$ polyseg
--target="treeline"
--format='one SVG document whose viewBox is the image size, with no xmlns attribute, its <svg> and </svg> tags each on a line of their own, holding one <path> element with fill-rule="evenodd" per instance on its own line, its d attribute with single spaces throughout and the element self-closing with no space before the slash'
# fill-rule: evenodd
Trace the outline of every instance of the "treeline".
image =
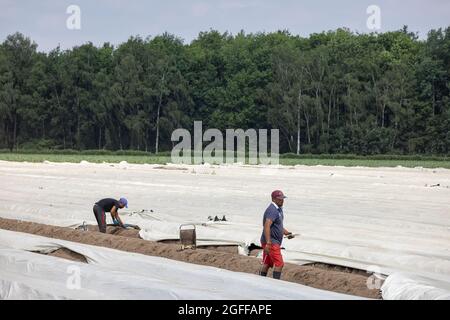
<svg viewBox="0 0 450 320">
<path fill-rule="evenodd" d="M 425 41 L 405 29 L 379 34 L 356 34 L 344 29 L 301 37 L 284 32 L 232 35 L 215 31 L 203 32 L 189 45 L 170 33 L 150 38 L 133 37 L 116 48 L 108 43 L 98 48 L 90 43 L 67 50 L 55 49 L 48 53 L 38 52 L 36 43 L 19 33 L 11 35 L 0 45 L 0 148 L 16 149 L 137 150 L 153 152 L 166 151 L 172 149 L 171 134 L 175 128 L 192 128 L 194 120 L 203 120 L 203 128 L 280 129 L 280 151 L 292 153 L 359 154 L 450 154 L 450 28 L 430 31 Z"/>
</svg>

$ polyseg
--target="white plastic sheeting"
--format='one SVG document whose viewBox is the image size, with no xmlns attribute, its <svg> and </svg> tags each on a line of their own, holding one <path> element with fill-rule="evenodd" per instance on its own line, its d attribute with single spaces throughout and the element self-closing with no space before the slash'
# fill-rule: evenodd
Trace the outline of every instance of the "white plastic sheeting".
<svg viewBox="0 0 450 320">
<path fill-rule="evenodd" d="M 381 289 L 382 290 L 383 298 L 387 300 L 450 300 L 450 283 L 435 280 L 428 278 L 418 276 L 413 274 L 401 273 L 397 273 L 389 276 L 384 283 Z"/>
<path fill-rule="evenodd" d="M 274 189 L 281 189 L 289 196 L 285 203 L 285 227 L 291 231 L 300 234 L 297 238 L 284 241 L 283 255 L 286 261 L 296 263 L 315 261 L 377 271 L 386 275 L 404 272 L 431 279 L 443 284 L 450 283 L 450 170 L 443 169 L 311 167 L 194 166 L 175 166 L 112 164 L 41 164 L 0 162 L 0 216 L 63 226 L 73 226 L 81 224 L 83 220 L 95 224 L 92 208 L 94 201 L 107 196 L 127 196 L 131 208 L 122 212 L 124 221 L 142 226 L 142 238 L 154 240 L 177 239 L 180 223 L 196 223 L 199 244 L 238 244 L 243 254 L 250 243 L 258 244 L 261 231 L 262 215 L 268 204 L 270 192 Z M 228 222 L 209 223 L 207 217 L 216 215 L 220 218 L 225 214 Z M 129 214 L 143 209 L 149 209 L 145 214 Z"/>
<path fill-rule="evenodd" d="M 211 267 L 195 265 L 162 258 L 130 253 L 104 248 L 86 245 L 4 230 L 0 230 L 0 299 L 205 299 L 358 299 L 356 297 L 320 290 L 288 282 L 265 278 L 256 275 L 233 272 Z M 50 256 L 33 253 L 28 251 L 51 252 L 58 248 L 66 248 L 85 256 L 89 264 L 80 263 Z M 79 281 L 75 277 L 79 275 Z"/>
</svg>

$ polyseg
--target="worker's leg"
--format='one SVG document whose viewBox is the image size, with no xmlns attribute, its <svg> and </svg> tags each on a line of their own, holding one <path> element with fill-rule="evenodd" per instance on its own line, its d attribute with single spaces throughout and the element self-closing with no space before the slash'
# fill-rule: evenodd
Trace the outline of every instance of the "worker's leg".
<svg viewBox="0 0 450 320">
<path fill-rule="evenodd" d="M 263 276 L 267 276 L 268 271 L 270 267 L 269 265 L 263 264 L 262 269 L 261 267 L 260 275 Z"/>
<path fill-rule="evenodd" d="M 273 271 L 273 278 L 276 279 L 281 279 L 281 275 L 283 267 L 275 267 Z"/>
<path fill-rule="evenodd" d="M 263 252 L 263 264 L 260 271 L 260 275 L 263 276 L 267 276 L 268 271 L 273 265 L 272 261 L 271 260 L 270 255 L 266 254 L 266 253 L 264 250 L 266 244 L 262 244 Z"/>
<path fill-rule="evenodd" d="M 272 245 L 271 251 L 270 254 L 272 260 L 274 264 L 273 277 L 275 279 L 281 279 L 281 275 L 284 264 L 283 258 L 281 254 L 281 249 L 279 245 Z"/>
<path fill-rule="evenodd" d="M 96 205 L 95 205 L 93 209 L 94 213 L 95 216 L 99 227 L 99 231 L 103 233 L 106 233 L 106 216 L 103 209 L 100 206 Z"/>
</svg>

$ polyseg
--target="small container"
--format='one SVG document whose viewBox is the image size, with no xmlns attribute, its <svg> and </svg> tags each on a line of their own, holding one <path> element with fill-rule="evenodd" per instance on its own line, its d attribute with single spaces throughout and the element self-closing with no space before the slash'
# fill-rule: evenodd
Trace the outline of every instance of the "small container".
<svg viewBox="0 0 450 320">
<path fill-rule="evenodd" d="M 180 236 L 181 250 L 188 249 L 196 249 L 196 229 L 195 225 L 191 224 L 184 224 L 179 227 Z"/>
</svg>

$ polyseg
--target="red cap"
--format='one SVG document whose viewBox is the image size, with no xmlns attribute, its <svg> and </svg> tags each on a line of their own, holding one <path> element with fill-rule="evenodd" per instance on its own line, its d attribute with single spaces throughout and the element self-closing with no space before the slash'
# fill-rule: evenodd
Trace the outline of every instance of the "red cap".
<svg viewBox="0 0 450 320">
<path fill-rule="evenodd" d="M 287 198 L 283 193 L 281 190 L 276 190 L 272 192 L 271 197 L 273 198 L 282 199 Z"/>
</svg>

